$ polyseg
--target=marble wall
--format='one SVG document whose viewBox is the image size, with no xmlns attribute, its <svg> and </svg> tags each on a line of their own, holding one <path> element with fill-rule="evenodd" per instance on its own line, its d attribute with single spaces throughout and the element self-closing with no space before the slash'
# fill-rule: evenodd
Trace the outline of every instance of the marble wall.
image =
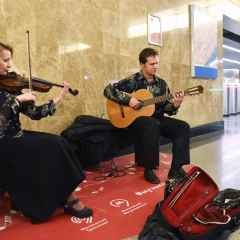
<svg viewBox="0 0 240 240">
<path fill-rule="evenodd" d="M 162 78 L 166 79 L 172 89 L 187 88 L 201 83 L 206 90 L 202 96 L 187 97 L 177 117 L 184 119 L 194 126 L 222 120 L 223 107 L 222 100 L 222 73 L 221 64 L 219 64 L 219 76 L 217 80 L 200 80 L 191 78 L 190 59 L 190 40 L 188 10 L 188 4 L 194 3 L 209 7 L 222 1 L 206 0 L 184 1 L 170 0 L 63 0 L 0 0 L 0 27 L 1 35 L 0 40 L 13 46 L 15 51 L 14 56 L 15 69 L 21 74 L 28 75 L 27 39 L 26 30 L 30 30 L 32 67 L 33 75 L 57 83 L 61 83 L 65 80 L 69 82 L 72 88 L 79 89 L 79 95 L 74 97 L 69 94 L 59 106 L 55 116 L 38 121 L 31 121 L 23 116 L 23 124 L 25 128 L 58 133 L 70 124 L 76 116 L 83 114 L 89 114 L 97 116 L 106 117 L 105 100 L 102 94 L 105 85 L 111 81 L 119 79 L 138 70 L 138 54 L 141 49 L 148 46 L 147 41 L 147 14 L 152 13 L 161 17 L 163 30 L 163 44 L 161 48 L 155 47 L 160 53 L 160 68 L 159 73 Z M 39 104 L 49 100 L 59 92 L 60 88 L 53 88 L 47 93 L 37 94 Z M 218 37 L 218 58 L 222 58 L 222 23 L 221 19 L 217 21 L 219 26 Z"/>
</svg>

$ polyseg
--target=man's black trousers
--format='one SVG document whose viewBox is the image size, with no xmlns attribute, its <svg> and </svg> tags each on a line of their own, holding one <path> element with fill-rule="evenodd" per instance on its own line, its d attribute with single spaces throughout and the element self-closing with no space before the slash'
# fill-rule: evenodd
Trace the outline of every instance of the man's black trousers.
<svg viewBox="0 0 240 240">
<path fill-rule="evenodd" d="M 190 163 L 190 157 L 189 136 L 190 128 L 188 124 L 184 121 L 164 116 L 160 118 L 150 117 L 140 117 L 135 120 L 129 127 L 131 133 L 134 137 L 135 153 L 135 159 L 136 163 L 143 166 L 147 169 L 153 169 L 159 166 L 159 142 L 160 136 L 166 137 L 171 140 L 172 144 L 172 150 L 173 158 L 172 163 L 171 170 L 178 170 L 182 165 Z"/>
</svg>

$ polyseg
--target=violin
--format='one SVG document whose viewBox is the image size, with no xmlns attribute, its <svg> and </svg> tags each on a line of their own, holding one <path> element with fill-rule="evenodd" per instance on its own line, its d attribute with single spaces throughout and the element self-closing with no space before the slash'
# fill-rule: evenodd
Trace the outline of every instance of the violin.
<svg viewBox="0 0 240 240">
<path fill-rule="evenodd" d="M 9 92 L 15 92 L 20 91 L 23 89 L 29 88 L 29 79 L 24 77 L 20 75 L 15 72 L 10 72 L 6 75 L 0 75 L 0 89 L 6 90 Z M 63 88 L 64 86 L 60 84 L 55 83 L 42 79 L 36 77 L 32 77 L 31 82 L 31 86 L 32 90 L 40 92 L 47 92 L 54 86 Z M 78 95 L 78 90 L 69 88 L 69 92 L 74 96 Z"/>
<path fill-rule="evenodd" d="M 30 44 L 30 39 L 29 35 L 30 33 L 28 29 L 26 32 L 28 39 L 28 50 L 29 70 L 29 78 L 26 78 L 20 75 L 15 72 L 10 72 L 6 75 L 0 75 L 0 89 L 6 90 L 13 93 L 21 91 L 22 89 L 26 89 L 33 90 L 41 92 L 47 92 L 54 86 L 63 88 L 65 86 L 64 85 L 53 83 L 49 81 L 35 77 L 32 77 L 31 65 Z M 78 90 L 69 88 L 69 92 L 74 96 L 78 95 Z"/>
</svg>

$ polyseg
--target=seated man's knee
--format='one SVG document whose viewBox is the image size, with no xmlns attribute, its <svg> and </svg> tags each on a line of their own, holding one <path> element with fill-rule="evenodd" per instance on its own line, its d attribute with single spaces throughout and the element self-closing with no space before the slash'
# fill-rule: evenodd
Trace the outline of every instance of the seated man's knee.
<svg viewBox="0 0 240 240">
<path fill-rule="evenodd" d="M 136 128 L 140 130 L 141 128 L 141 131 L 148 132 L 153 132 L 151 133 L 155 132 L 158 133 L 159 127 L 160 125 L 159 120 L 156 119 L 152 117 L 144 117 L 146 116 L 137 118 L 134 124 Z"/>
<path fill-rule="evenodd" d="M 155 130 L 159 129 L 160 124 L 159 120 L 156 119 L 152 117 L 144 117 L 144 125 L 146 128 L 147 129 L 151 130 Z"/>
<path fill-rule="evenodd" d="M 187 122 L 183 121 L 183 128 L 189 130 L 190 128 L 190 126 Z"/>
<path fill-rule="evenodd" d="M 183 132 L 187 134 L 191 133 L 190 132 L 190 126 L 187 122 L 183 121 L 182 120 L 180 124 L 179 125 L 180 130 L 181 128 L 181 132 Z"/>
</svg>

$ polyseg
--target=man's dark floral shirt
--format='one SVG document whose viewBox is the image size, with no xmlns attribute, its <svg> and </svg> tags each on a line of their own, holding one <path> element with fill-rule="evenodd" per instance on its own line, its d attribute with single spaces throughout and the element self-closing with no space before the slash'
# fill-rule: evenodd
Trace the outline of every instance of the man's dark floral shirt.
<svg viewBox="0 0 240 240">
<path fill-rule="evenodd" d="M 154 105 L 156 106 L 154 116 L 157 117 L 162 117 L 165 112 L 169 115 L 173 115 L 177 113 L 178 108 L 175 108 L 170 101 L 171 97 L 171 93 L 165 80 L 162 79 L 157 76 L 156 75 L 151 83 L 146 80 L 142 72 L 138 72 L 128 77 L 117 82 L 116 83 L 107 85 L 104 91 L 104 96 L 109 99 L 124 105 L 128 105 L 131 98 L 129 94 L 140 89 L 146 89 L 150 91 L 154 97 L 161 96 L 165 97 L 167 100 Z"/>
</svg>

